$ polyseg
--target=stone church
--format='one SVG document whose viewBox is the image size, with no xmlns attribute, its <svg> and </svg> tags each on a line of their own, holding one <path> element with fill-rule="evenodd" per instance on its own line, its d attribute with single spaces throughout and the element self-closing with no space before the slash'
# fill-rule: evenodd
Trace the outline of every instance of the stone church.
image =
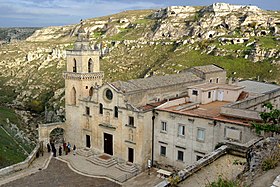
<svg viewBox="0 0 280 187">
<path fill-rule="evenodd" d="M 172 166 L 172 160 L 163 159 L 157 155 L 164 155 L 164 157 L 171 153 L 166 153 L 166 148 L 159 153 L 158 145 L 162 148 L 168 144 L 164 142 L 164 139 L 171 142 L 172 136 L 179 136 L 175 133 L 168 135 L 169 138 L 165 138 L 166 134 L 158 135 L 159 131 L 165 131 L 164 126 L 168 120 L 172 113 L 176 114 L 181 124 L 183 118 L 179 116 L 187 115 L 179 112 L 170 110 L 167 105 L 172 101 L 172 105 L 179 105 L 185 102 L 187 97 L 191 98 L 187 102 L 193 102 L 197 104 L 204 102 L 204 98 L 196 99 L 200 92 L 209 88 L 202 84 L 213 85 L 224 85 L 220 88 L 226 88 L 226 91 L 216 88 L 215 92 L 205 92 L 205 96 L 207 103 L 212 94 L 216 96 L 211 101 L 222 101 L 233 102 L 237 100 L 243 88 L 242 86 L 234 86 L 226 85 L 226 71 L 222 68 L 215 65 L 199 66 L 188 69 L 178 74 L 162 76 L 155 76 L 143 79 L 139 79 L 124 81 L 119 81 L 108 83 L 103 82 L 104 74 L 100 69 L 100 61 L 99 63 L 100 52 L 90 47 L 87 33 L 81 27 L 78 32 L 78 37 L 73 50 L 67 50 L 67 69 L 63 75 L 65 79 L 65 100 L 66 122 L 62 124 L 45 124 L 40 126 L 39 135 L 41 141 L 48 142 L 51 130 L 58 127 L 65 130 L 64 139 L 74 145 L 74 144 L 80 149 L 88 149 L 95 153 L 105 153 L 112 156 L 117 159 L 127 162 L 134 163 L 143 169 L 147 167 L 147 161 L 157 159 L 170 162 Z M 175 131 L 180 131 L 182 137 L 185 133 L 180 126 L 179 130 L 175 124 L 174 127 L 168 126 Z M 213 145 L 203 150 L 203 154 L 214 149 Z M 180 158 L 184 162 L 184 156 L 181 152 L 189 150 L 180 149 Z M 204 122 L 211 125 L 214 119 L 209 118 Z M 194 85 L 200 85 L 198 89 L 194 89 Z M 186 117 L 185 120 L 189 122 L 191 117 Z M 163 115 L 164 121 L 158 118 Z M 192 119 L 199 118 L 196 114 Z M 207 141 L 213 141 L 208 136 Z M 176 160 L 175 155 L 171 158 Z M 197 125 L 206 126 L 198 123 Z M 187 164 L 192 163 L 189 160 Z M 208 128 L 207 126 L 200 129 Z M 217 132 L 216 136 L 221 133 Z M 234 98 L 229 94 L 233 94 Z M 177 123 L 176 119 L 173 123 Z"/>
</svg>

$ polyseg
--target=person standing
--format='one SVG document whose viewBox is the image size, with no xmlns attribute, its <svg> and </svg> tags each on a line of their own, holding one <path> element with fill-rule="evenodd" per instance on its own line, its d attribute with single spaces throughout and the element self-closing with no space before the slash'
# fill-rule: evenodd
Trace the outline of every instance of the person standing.
<svg viewBox="0 0 280 187">
<path fill-rule="evenodd" d="M 62 154 L 62 148 L 63 147 L 59 146 L 59 156 L 63 155 Z"/>
<path fill-rule="evenodd" d="M 68 152 L 69 154 L 71 150 L 71 144 L 68 142 L 67 146 Z"/>
<path fill-rule="evenodd" d="M 50 153 L 51 148 L 49 143 L 48 142 L 47 147 L 48 153 Z"/>
<path fill-rule="evenodd" d="M 76 146 L 74 144 L 73 149 L 73 155 L 76 155 Z"/>
<path fill-rule="evenodd" d="M 53 156 L 56 157 L 56 153 L 57 151 L 55 147 L 53 150 Z"/>
<path fill-rule="evenodd" d="M 64 141 L 63 145 L 63 149 L 66 155 L 66 143 Z"/>
</svg>

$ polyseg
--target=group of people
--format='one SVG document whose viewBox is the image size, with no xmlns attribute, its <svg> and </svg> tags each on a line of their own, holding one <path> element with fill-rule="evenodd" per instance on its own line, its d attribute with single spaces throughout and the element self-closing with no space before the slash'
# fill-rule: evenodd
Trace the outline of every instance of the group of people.
<svg viewBox="0 0 280 187">
<path fill-rule="evenodd" d="M 47 148 L 48 152 L 51 152 L 52 151 L 54 157 L 58 156 L 57 155 L 57 150 L 54 143 L 52 142 L 51 142 L 47 144 Z M 69 152 L 70 154 L 71 149 L 71 145 L 68 141 L 67 145 L 64 141 L 63 146 L 63 150 L 65 153 L 66 156 Z M 60 145 L 58 151 L 59 156 L 63 155 L 62 154 L 62 148 Z M 73 149 L 73 153 L 75 156 L 76 152 L 76 147 L 74 144 Z"/>
</svg>

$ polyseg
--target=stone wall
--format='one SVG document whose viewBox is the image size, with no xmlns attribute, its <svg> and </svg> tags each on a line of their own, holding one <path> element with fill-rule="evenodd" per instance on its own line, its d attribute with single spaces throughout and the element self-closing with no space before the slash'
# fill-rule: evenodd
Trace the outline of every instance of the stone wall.
<svg viewBox="0 0 280 187">
<path fill-rule="evenodd" d="M 280 89 L 277 89 L 277 90 L 260 96 L 252 98 L 250 98 L 225 106 L 221 108 L 221 114 L 228 116 L 232 116 L 242 118 L 261 120 L 259 113 L 261 111 L 254 110 L 254 108 L 262 108 L 262 105 L 267 102 L 271 102 L 276 108 L 280 108 Z"/>
<path fill-rule="evenodd" d="M 208 154 L 204 157 L 193 164 L 178 172 L 177 175 L 180 177 L 179 182 L 181 182 L 201 169 L 206 166 L 212 163 L 219 158 L 224 155 L 230 153 L 228 154 L 233 154 L 239 156 L 246 157 L 246 154 L 249 149 L 256 144 L 262 139 L 260 138 L 256 138 L 245 144 L 242 144 L 234 142 L 226 142 L 226 145 L 224 145 L 219 148 Z M 157 187 L 164 187 L 169 185 L 169 181 L 165 180 L 160 183 L 154 186 Z"/>
</svg>

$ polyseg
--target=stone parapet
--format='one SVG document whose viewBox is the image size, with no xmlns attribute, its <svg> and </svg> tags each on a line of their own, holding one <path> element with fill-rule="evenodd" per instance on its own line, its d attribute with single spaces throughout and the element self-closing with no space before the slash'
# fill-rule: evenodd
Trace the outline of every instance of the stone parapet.
<svg viewBox="0 0 280 187">
<path fill-rule="evenodd" d="M 81 55 L 86 56 L 90 56 L 94 54 L 98 56 L 100 55 L 100 52 L 96 50 L 67 50 L 66 53 L 67 56 L 79 56 Z"/>
<path fill-rule="evenodd" d="M 64 71 L 63 76 L 65 79 L 78 80 L 90 80 L 90 81 L 94 80 L 98 80 L 103 79 L 104 75 L 104 72 L 87 73 L 81 73 L 69 72 L 65 72 Z"/>
</svg>

